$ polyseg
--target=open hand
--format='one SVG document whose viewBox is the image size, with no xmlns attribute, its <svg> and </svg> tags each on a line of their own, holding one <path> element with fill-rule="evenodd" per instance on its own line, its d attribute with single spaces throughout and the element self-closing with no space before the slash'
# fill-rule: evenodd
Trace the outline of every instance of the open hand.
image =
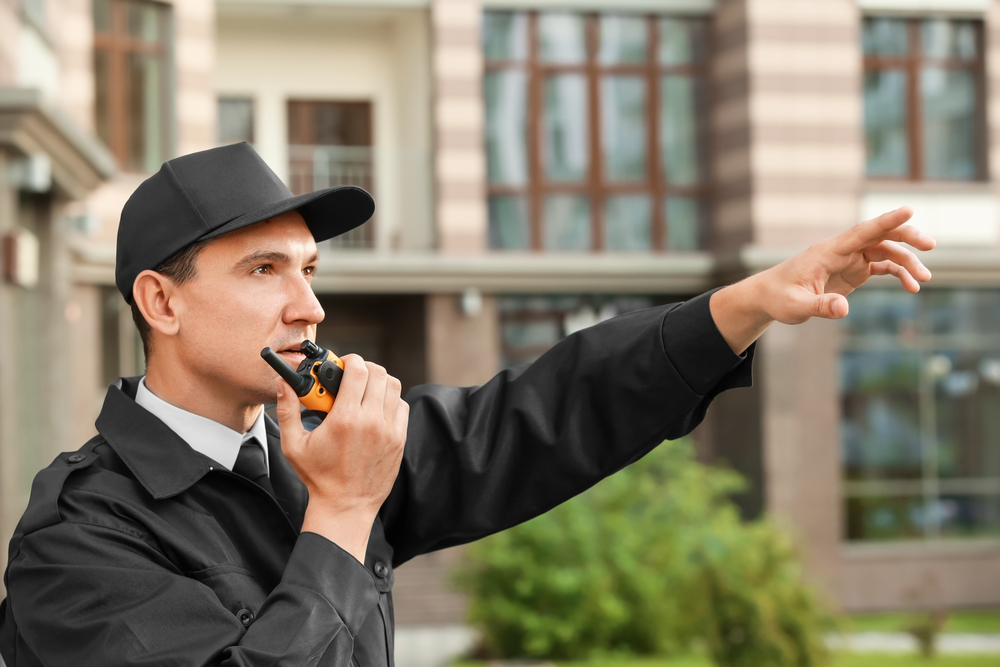
<svg viewBox="0 0 1000 667">
<path fill-rule="evenodd" d="M 905 222 L 913 216 L 912 208 L 902 207 L 856 226 L 836 236 L 817 243 L 787 261 L 713 294 L 711 302 L 712 314 L 720 331 L 735 352 L 742 352 L 774 321 L 796 325 L 815 317 L 834 319 L 845 317 L 849 309 L 847 296 L 875 275 L 892 275 L 897 277 L 904 288 L 912 293 L 919 291 L 920 283 L 930 281 L 931 273 L 903 243 L 922 251 L 934 249 L 936 241 Z"/>
</svg>

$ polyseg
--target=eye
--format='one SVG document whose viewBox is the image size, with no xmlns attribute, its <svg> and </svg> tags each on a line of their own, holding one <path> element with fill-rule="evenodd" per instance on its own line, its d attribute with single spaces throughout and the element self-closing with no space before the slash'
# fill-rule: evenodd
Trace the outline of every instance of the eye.
<svg viewBox="0 0 1000 667">
<path fill-rule="evenodd" d="M 265 275 L 270 273 L 270 265 L 263 265 L 255 268 L 250 272 L 254 274 Z"/>
<path fill-rule="evenodd" d="M 303 275 L 307 276 L 311 276 L 315 273 L 316 269 L 316 267 L 314 266 L 310 266 L 303 269 Z"/>
</svg>

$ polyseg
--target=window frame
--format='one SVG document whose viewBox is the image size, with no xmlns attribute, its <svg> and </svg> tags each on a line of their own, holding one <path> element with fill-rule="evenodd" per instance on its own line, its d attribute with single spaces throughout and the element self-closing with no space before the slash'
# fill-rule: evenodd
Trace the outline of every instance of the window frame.
<svg viewBox="0 0 1000 667">
<path fill-rule="evenodd" d="M 107 0 L 110 10 L 111 32 L 102 32 L 94 25 L 93 41 L 94 61 L 102 51 L 108 57 L 108 113 L 107 117 L 108 135 L 107 147 L 116 159 L 119 167 L 128 172 L 145 172 L 144 166 L 132 163 L 132 138 L 134 120 L 129 112 L 130 84 L 126 69 L 127 58 L 134 53 L 157 58 L 161 71 L 159 96 L 162 109 L 171 111 L 162 115 L 160 122 L 160 151 L 165 161 L 173 152 L 173 116 L 172 91 L 173 83 L 171 6 L 151 0 Z M 158 13 L 158 42 L 154 43 L 130 36 L 128 26 L 128 5 L 149 5 Z M 100 137 L 99 101 L 95 82 L 95 134 Z"/>
<path fill-rule="evenodd" d="M 983 20 L 970 20 L 975 24 L 976 44 L 976 57 L 972 60 L 957 58 L 935 58 L 927 56 L 922 52 L 921 24 L 925 21 L 935 18 L 958 21 L 958 17 L 908 16 L 865 14 L 862 20 L 875 19 L 891 19 L 904 21 L 906 25 L 909 52 L 904 56 L 865 55 L 862 44 L 863 77 L 872 72 L 890 69 L 905 71 L 907 89 L 906 110 L 906 133 L 909 163 L 908 173 L 905 177 L 876 175 L 864 174 L 867 180 L 882 182 L 982 182 L 988 180 L 987 157 L 986 78 L 985 65 L 986 57 L 985 28 Z M 923 116 L 921 102 L 920 73 L 926 65 L 949 69 L 964 70 L 973 72 L 976 89 L 975 120 L 979 140 L 974 142 L 976 174 L 972 179 L 957 179 L 925 176 L 924 167 Z"/>
<path fill-rule="evenodd" d="M 710 16 L 675 16 L 663 13 L 616 12 L 569 12 L 584 17 L 586 60 L 580 64 L 547 63 L 540 60 L 538 23 L 542 11 L 508 12 L 525 15 L 527 50 L 524 60 L 503 60 L 484 57 L 484 72 L 523 71 L 527 80 L 526 125 L 527 179 L 523 186 L 487 182 L 487 198 L 498 196 L 524 197 L 528 207 L 529 251 L 561 252 L 546 249 L 544 242 L 544 205 L 546 197 L 552 195 L 586 195 L 590 204 L 591 252 L 607 251 L 604 219 L 606 199 L 611 196 L 635 194 L 649 197 L 651 202 L 651 238 L 648 253 L 669 252 L 665 203 L 668 196 L 691 198 L 699 201 L 698 251 L 706 246 L 710 232 L 710 209 L 712 201 L 710 125 L 704 118 L 711 107 L 710 72 L 714 52 Z M 561 74 L 583 74 L 587 89 L 588 175 L 580 181 L 550 181 L 546 178 L 544 152 L 544 85 L 547 77 Z M 646 179 L 637 181 L 616 181 L 606 178 L 602 147 L 601 85 L 606 75 L 642 76 L 645 84 Z M 702 119 L 697 129 L 700 182 L 692 185 L 675 185 L 667 181 L 662 164 L 660 126 L 662 78 L 671 75 L 688 76 L 701 83 L 695 115 Z M 602 16 L 622 16 L 641 17 L 646 25 L 646 62 L 632 64 L 604 64 L 600 62 L 600 24 Z M 669 18 L 702 22 L 702 58 L 697 62 L 675 65 L 659 63 L 659 20 Z"/>
</svg>

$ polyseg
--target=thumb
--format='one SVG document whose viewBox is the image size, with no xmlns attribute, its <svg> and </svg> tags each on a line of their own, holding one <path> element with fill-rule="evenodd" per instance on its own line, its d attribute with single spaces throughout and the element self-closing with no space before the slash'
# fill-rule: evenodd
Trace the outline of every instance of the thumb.
<svg viewBox="0 0 1000 667">
<path fill-rule="evenodd" d="M 815 297 L 813 305 L 815 316 L 828 319 L 840 319 L 846 316 L 849 311 L 849 306 L 847 298 L 840 294 L 834 293 L 826 293 Z"/>
<path fill-rule="evenodd" d="M 282 448 L 289 446 L 296 447 L 306 433 L 302 425 L 298 398 L 295 393 L 287 383 L 279 377 L 275 381 L 275 387 L 277 398 L 276 411 L 280 428 Z"/>
</svg>

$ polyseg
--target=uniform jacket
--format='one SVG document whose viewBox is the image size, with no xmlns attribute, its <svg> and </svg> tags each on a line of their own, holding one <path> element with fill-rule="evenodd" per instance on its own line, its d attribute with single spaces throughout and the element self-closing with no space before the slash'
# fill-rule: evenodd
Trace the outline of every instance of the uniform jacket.
<svg viewBox="0 0 1000 667">
<path fill-rule="evenodd" d="M 663 440 L 683 436 L 701 421 L 712 398 L 726 388 L 749 385 L 752 349 L 741 357 L 734 355 L 713 324 L 705 295 L 685 303 L 633 312 L 567 337 L 534 363 L 502 372 L 481 387 L 416 386 L 406 397 L 411 407 L 407 440 L 399 475 L 373 527 L 364 565 L 322 536 L 300 531 L 307 502 L 306 489 L 281 453 L 277 424 L 268 420 L 268 445 L 274 496 L 198 453 L 133 400 L 138 378 L 124 378 L 110 388 L 96 425 L 99 434 L 74 453 L 64 453 L 34 478 L 29 504 L 10 543 L 5 582 L 9 596 L 0 607 L 0 652 L 9 667 L 33 665 L 265 665 L 382 666 L 393 664 L 393 569 L 418 555 L 480 538 L 541 514 L 644 455 Z"/>
</svg>

